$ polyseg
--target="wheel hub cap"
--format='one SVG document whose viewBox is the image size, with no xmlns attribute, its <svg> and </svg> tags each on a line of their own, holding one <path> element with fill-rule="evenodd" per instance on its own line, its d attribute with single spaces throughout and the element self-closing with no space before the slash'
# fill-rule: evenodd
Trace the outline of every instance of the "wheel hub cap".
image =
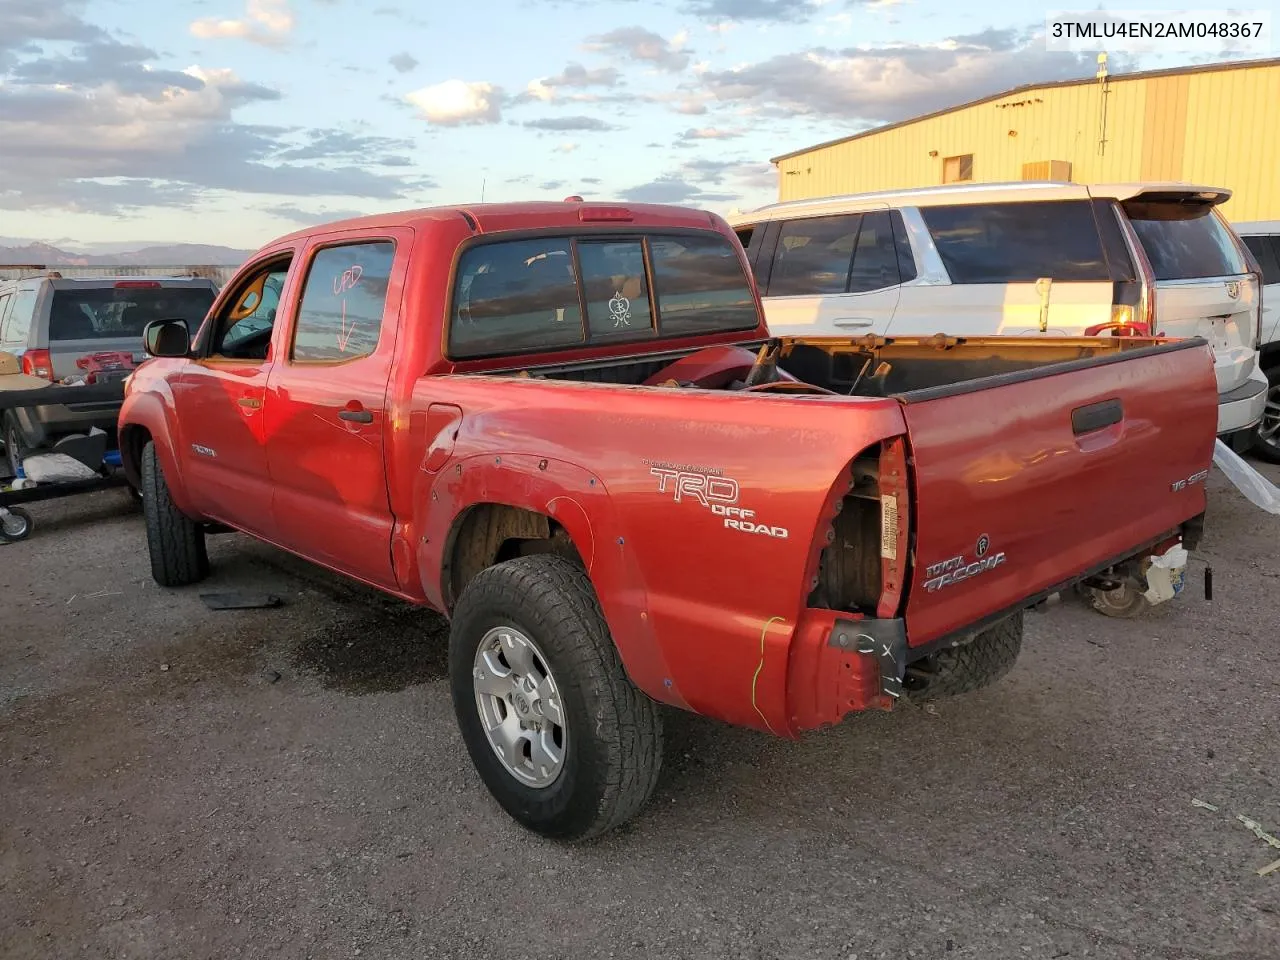
<svg viewBox="0 0 1280 960">
<path fill-rule="evenodd" d="M 1270 389 L 1268 393 L 1263 417 L 1258 427 L 1258 436 L 1262 441 L 1274 446 L 1280 446 L 1280 386 L 1275 386 Z"/>
<path fill-rule="evenodd" d="M 560 692 L 545 657 L 535 643 L 518 629 L 503 626 L 489 630 L 479 643 L 473 666 L 473 684 L 478 712 L 488 741 L 508 773 L 527 786 L 544 788 L 554 783 L 563 768 L 568 739 Z"/>
</svg>

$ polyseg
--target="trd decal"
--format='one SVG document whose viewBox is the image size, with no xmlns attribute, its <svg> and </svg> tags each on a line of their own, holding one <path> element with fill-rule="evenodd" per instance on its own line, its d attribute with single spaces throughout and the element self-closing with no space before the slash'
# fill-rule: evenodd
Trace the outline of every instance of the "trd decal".
<svg viewBox="0 0 1280 960">
<path fill-rule="evenodd" d="M 782 539 L 789 539 L 789 529 L 756 521 L 756 511 L 740 506 L 740 484 L 733 478 L 724 476 L 722 471 L 645 461 L 650 467 L 650 473 L 658 479 L 658 492 L 670 495 L 675 503 L 690 501 L 697 503 L 722 519 L 724 528 L 750 534 Z"/>
<path fill-rule="evenodd" d="M 927 592 L 933 592 L 970 579 L 1002 565 L 1006 562 L 1006 555 L 1003 551 L 995 553 L 990 552 L 991 547 L 990 538 L 985 533 L 977 539 L 972 560 L 966 553 L 926 566 L 923 586 Z"/>
</svg>

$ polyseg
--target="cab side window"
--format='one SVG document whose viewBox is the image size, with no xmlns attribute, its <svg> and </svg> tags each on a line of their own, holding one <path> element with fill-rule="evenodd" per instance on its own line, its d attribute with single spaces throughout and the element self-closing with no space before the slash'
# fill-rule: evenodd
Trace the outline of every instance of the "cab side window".
<svg viewBox="0 0 1280 960">
<path fill-rule="evenodd" d="M 219 312 L 212 329 L 212 341 L 207 355 L 213 358 L 259 361 L 265 362 L 277 316 L 281 295 L 291 262 L 290 257 L 269 262 L 253 272 L 237 289 L 231 300 Z"/>
</svg>

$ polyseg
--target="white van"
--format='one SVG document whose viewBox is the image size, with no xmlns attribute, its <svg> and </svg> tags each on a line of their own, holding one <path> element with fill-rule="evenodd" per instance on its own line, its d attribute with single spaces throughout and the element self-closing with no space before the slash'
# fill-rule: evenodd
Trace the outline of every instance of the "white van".
<svg viewBox="0 0 1280 960">
<path fill-rule="evenodd" d="M 1260 345 L 1260 364 L 1270 383 L 1268 398 L 1263 417 L 1257 428 L 1253 450 L 1256 455 L 1272 463 L 1280 463 L 1280 221 L 1233 222 L 1233 227 L 1257 261 L 1263 277 L 1262 314 Z"/>
<path fill-rule="evenodd" d="M 778 203 L 728 217 L 747 251 L 763 298 L 769 328 L 777 335 L 1103 335 L 1115 332 L 1152 333 L 1174 337 L 1202 336 L 1214 347 L 1219 395 L 1218 435 L 1249 437 L 1262 417 L 1269 383 L 1258 364 L 1260 278 L 1243 245 L 1216 208 L 1231 196 L 1230 190 L 1181 183 L 1079 184 L 1050 181 L 946 186 Z"/>
</svg>

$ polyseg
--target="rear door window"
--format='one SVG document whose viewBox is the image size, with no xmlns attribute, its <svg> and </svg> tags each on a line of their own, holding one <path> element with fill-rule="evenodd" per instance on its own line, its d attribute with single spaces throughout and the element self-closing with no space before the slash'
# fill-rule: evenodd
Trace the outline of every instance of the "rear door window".
<svg viewBox="0 0 1280 960">
<path fill-rule="evenodd" d="M 303 290 L 295 327 L 291 358 L 300 362 L 321 363 L 344 362 L 373 354 L 379 341 L 395 250 L 393 241 L 379 240 L 323 248 L 315 253 Z"/>
<path fill-rule="evenodd" d="M 1268 284 L 1280 283 L 1280 244 L 1277 244 L 1277 238 L 1269 236 L 1246 236 L 1241 238 L 1258 262 L 1263 274 L 1263 283 Z"/>
<path fill-rule="evenodd" d="M 120 339 L 141 339 L 144 326 L 152 320 L 184 319 L 190 329 L 196 328 L 203 320 L 214 299 L 214 291 L 209 288 L 198 289 L 119 285 L 111 287 L 92 287 L 54 290 L 50 307 L 49 342 Z"/>
<path fill-rule="evenodd" d="M 846 291 L 853 293 L 870 292 L 899 284 L 898 252 L 895 242 L 889 212 L 873 212 L 862 216 Z"/>
<path fill-rule="evenodd" d="M 1091 205 L 1087 200 L 1016 202 L 922 207 L 920 211 L 950 278 L 954 284 L 982 284 L 1032 282 L 1044 277 L 1063 282 L 1095 282 L 1112 280 Z"/>
<path fill-rule="evenodd" d="M 781 225 L 768 288 L 768 296 L 814 296 L 847 292 L 852 260 L 862 218 L 860 214 L 794 219 Z"/>
<path fill-rule="evenodd" d="M 1123 207 L 1140 241 L 1158 281 L 1234 276 L 1247 272 L 1247 267 L 1228 228 L 1207 204 L 1192 206 L 1170 202 L 1127 202 Z"/>
</svg>

